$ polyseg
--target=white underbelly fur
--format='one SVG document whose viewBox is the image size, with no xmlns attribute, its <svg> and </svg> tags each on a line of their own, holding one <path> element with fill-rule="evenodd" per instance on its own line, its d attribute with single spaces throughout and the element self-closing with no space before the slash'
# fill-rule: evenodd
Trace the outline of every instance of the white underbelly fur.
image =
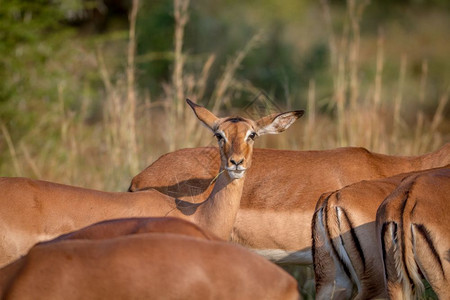
<svg viewBox="0 0 450 300">
<path fill-rule="evenodd" d="M 278 249 L 248 249 L 251 251 L 258 254 L 275 263 L 280 264 L 301 264 L 303 265 L 312 264 L 312 254 L 310 249 L 304 250 L 293 251 L 289 251 Z"/>
</svg>

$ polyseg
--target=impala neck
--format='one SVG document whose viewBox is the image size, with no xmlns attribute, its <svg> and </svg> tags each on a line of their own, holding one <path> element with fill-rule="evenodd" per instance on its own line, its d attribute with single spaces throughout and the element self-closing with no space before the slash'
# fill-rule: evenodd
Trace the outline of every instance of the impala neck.
<svg viewBox="0 0 450 300">
<path fill-rule="evenodd" d="M 223 239 L 228 240 L 230 237 L 233 225 L 234 224 L 239 207 L 243 189 L 245 176 L 239 179 L 231 179 L 227 171 L 223 171 L 222 167 L 220 171 L 221 172 L 216 181 L 213 189 L 208 198 L 199 206 L 197 215 L 196 216 L 196 221 L 198 224 L 206 229 L 211 231 Z"/>
</svg>

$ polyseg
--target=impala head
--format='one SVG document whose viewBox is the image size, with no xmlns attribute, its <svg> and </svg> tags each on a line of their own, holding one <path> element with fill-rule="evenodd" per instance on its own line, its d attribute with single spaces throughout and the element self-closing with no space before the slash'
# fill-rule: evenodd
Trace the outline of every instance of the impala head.
<svg viewBox="0 0 450 300">
<path fill-rule="evenodd" d="M 196 104 L 188 99 L 185 100 L 191 107 L 200 121 L 213 132 L 218 141 L 221 157 L 221 170 L 226 170 L 231 179 L 238 179 L 243 177 L 246 170 L 250 168 L 254 141 L 257 137 L 266 134 L 277 134 L 282 132 L 288 128 L 296 120 L 303 115 L 304 111 L 302 110 L 280 113 L 271 114 L 256 121 L 240 117 L 234 117 L 218 118 L 211 112 L 205 108 Z"/>
</svg>

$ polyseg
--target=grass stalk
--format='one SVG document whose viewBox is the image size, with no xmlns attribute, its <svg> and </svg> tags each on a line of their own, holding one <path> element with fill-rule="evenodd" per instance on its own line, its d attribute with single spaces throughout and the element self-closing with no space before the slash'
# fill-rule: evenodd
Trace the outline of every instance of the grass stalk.
<svg viewBox="0 0 450 300">
<path fill-rule="evenodd" d="M 432 120 L 430 133 L 431 131 L 433 133 L 437 131 L 438 127 L 442 122 L 445 118 L 444 114 L 444 110 L 448 102 L 449 98 L 450 90 L 450 86 L 449 86 L 442 95 L 439 100 L 439 102 Z"/>
<path fill-rule="evenodd" d="M 316 121 L 316 87 L 314 79 L 310 79 L 309 84 L 308 93 L 307 108 L 306 112 L 307 116 L 307 125 L 306 123 L 303 139 L 303 148 L 310 149 L 314 149 L 317 145 L 313 142 L 318 140 L 314 138 L 314 130 L 317 126 Z"/>
<path fill-rule="evenodd" d="M 130 170 L 132 174 L 138 172 L 138 153 L 136 135 L 136 105 L 135 82 L 135 64 L 136 42 L 136 22 L 139 4 L 139 0 L 133 0 L 129 19 L 130 19 L 128 48 L 127 63 L 127 110 L 128 114 L 125 116 L 127 125 L 126 127 L 128 132 L 123 136 L 127 138 L 127 153 Z"/>
<path fill-rule="evenodd" d="M 413 146 L 413 151 L 416 153 L 420 153 L 424 145 L 423 143 L 424 127 L 425 118 L 424 114 L 422 110 L 424 105 L 425 99 L 426 89 L 426 85 L 428 73 L 428 63 L 424 60 L 421 66 L 421 75 L 418 94 L 419 96 L 419 108 L 416 113 L 416 127 Z"/>
<path fill-rule="evenodd" d="M 116 87 L 112 82 L 101 51 L 97 50 L 97 56 L 100 74 L 106 91 L 106 100 L 104 104 L 103 119 L 105 131 L 105 140 L 108 148 L 111 149 L 110 153 L 112 162 L 117 163 L 120 159 L 121 145 L 117 145 L 120 140 L 120 118 L 121 108 L 120 99 Z"/>
<path fill-rule="evenodd" d="M 333 72 L 336 70 L 337 62 L 337 52 L 336 39 L 333 31 L 332 20 L 330 9 L 329 1 L 327 0 L 320 0 L 322 10 L 322 14 L 324 18 L 325 26 L 327 31 L 328 39 L 328 46 L 330 50 L 331 71 Z"/>
<path fill-rule="evenodd" d="M 175 91 L 174 104 L 177 119 L 181 119 L 184 105 L 184 94 L 183 71 L 185 60 L 183 52 L 183 47 L 184 35 L 185 27 L 189 19 L 189 15 L 188 11 L 190 0 L 174 0 L 175 33 L 174 34 L 174 60 L 173 83 Z"/>
<path fill-rule="evenodd" d="M 333 76 L 334 86 L 334 101 L 336 105 L 337 109 L 336 121 L 337 123 L 337 142 L 339 146 L 344 146 L 347 144 L 347 140 L 345 132 L 345 116 L 346 98 L 347 86 L 346 73 L 347 69 L 345 56 L 343 54 L 339 54 L 337 58 L 337 73 Z M 340 53 L 345 53 L 346 46 L 347 42 L 346 31 L 347 33 L 347 26 L 344 26 L 344 33 L 341 39 L 340 48 Z"/>
<path fill-rule="evenodd" d="M 27 148 L 24 144 L 25 143 L 20 143 L 20 149 L 21 151 L 24 155 L 25 160 L 29 166 L 32 171 L 32 172 L 36 179 L 37 178 L 42 178 L 42 174 L 40 170 L 36 164 L 34 160 L 30 154 L 29 150 Z"/>
<path fill-rule="evenodd" d="M 393 126 L 391 138 L 391 144 L 396 145 L 400 134 L 401 126 L 402 128 L 401 110 L 403 95 L 404 86 L 406 70 L 407 62 L 407 57 L 404 53 L 401 58 L 400 64 L 398 84 L 396 94 L 394 100 Z"/>
<path fill-rule="evenodd" d="M 4 137 L 5 138 L 12 161 L 16 175 L 17 176 L 23 176 L 23 171 L 19 162 L 19 161 L 15 147 L 8 130 L 4 124 L 0 123 L 1 130 Z"/>
<path fill-rule="evenodd" d="M 373 112 L 371 120 L 370 130 L 372 133 L 372 137 L 371 144 L 372 148 L 379 149 L 381 148 L 381 130 L 380 125 L 381 113 L 380 109 L 381 105 L 382 85 L 382 78 L 384 63 L 384 34 L 381 28 L 378 31 L 377 45 L 376 68 L 373 97 L 373 108 L 372 110 Z"/>
<path fill-rule="evenodd" d="M 381 102 L 382 88 L 382 77 L 384 65 L 384 33 L 381 27 L 378 31 L 377 46 L 376 67 L 375 84 L 373 100 L 373 104 L 376 109 L 379 110 Z"/>
<path fill-rule="evenodd" d="M 264 32 L 260 31 L 252 37 L 242 50 L 238 51 L 232 60 L 228 60 L 223 73 L 217 84 L 212 96 L 213 103 L 212 112 L 217 114 L 220 108 L 224 101 L 224 97 L 226 92 L 230 86 L 235 73 L 238 68 L 241 64 L 243 60 L 247 55 L 250 51 L 257 47 L 261 42 L 263 38 L 263 33 Z"/>
</svg>

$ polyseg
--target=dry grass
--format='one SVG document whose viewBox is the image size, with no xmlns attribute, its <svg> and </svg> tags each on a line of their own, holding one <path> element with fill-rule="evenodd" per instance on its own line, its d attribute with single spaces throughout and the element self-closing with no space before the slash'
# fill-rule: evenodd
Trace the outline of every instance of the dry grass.
<svg viewBox="0 0 450 300">
<path fill-rule="evenodd" d="M 216 56 L 212 54 L 205 58 L 200 73 L 191 73 L 185 69 L 186 55 L 183 51 L 184 30 L 189 18 L 189 0 L 175 0 L 175 12 L 174 66 L 171 82 L 162 84 L 164 93 L 160 95 L 141 94 L 136 90 L 135 67 L 135 24 L 139 1 L 134 0 L 130 18 L 129 42 L 126 48 L 126 60 L 125 79 L 115 75 L 106 62 L 102 50 L 90 54 L 90 59 L 94 60 L 103 83 L 105 95 L 101 109 L 103 116 L 101 126 L 93 126 L 87 122 L 92 99 L 82 96 L 80 110 L 71 110 L 65 106 L 65 85 L 61 83 L 58 90 L 59 105 L 42 118 L 51 118 L 59 128 L 59 138 L 46 141 L 47 137 L 41 135 L 42 123 L 30 130 L 29 137 L 39 136 L 44 141 L 41 148 L 32 148 L 26 138 L 16 142 L 11 138 L 7 127 L 1 123 L 1 134 L 9 152 L 9 160 L 2 162 L 3 175 L 32 177 L 106 190 L 122 191 L 126 189 L 133 175 L 164 153 L 183 147 L 195 147 L 213 142 L 208 133 L 202 129 L 184 103 L 184 98 L 188 97 L 218 112 L 224 108 L 229 112 L 231 100 L 236 92 L 248 95 L 249 99 L 258 99 L 258 114 L 275 109 L 271 101 L 250 83 L 235 78 L 235 73 L 248 53 L 264 43 L 264 33 L 258 33 L 228 61 L 211 97 L 206 97 L 205 88 Z M 444 113 L 449 97 L 450 87 L 441 95 L 434 113 L 431 118 L 422 111 L 418 111 L 412 124 L 406 122 L 403 114 L 406 69 L 408 62 L 406 55 L 402 57 L 398 72 L 397 89 L 393 91 L 383 88 L 384 54 L 384 34 L 380 29 L 374 63 L 375 75 L 373 79 L 359 78 L 360 32 L 359 26 L 366 2 L 348 0 L 348 17 L 342 33 L 333 32 L 329 5 L 326 0 L 321 0 L 324 18 L 328 30 L 331 66 L 329 71 L 333 79 L 333 92 L 330 98 L 318 100 L 315 79 L 311 78 L 307 98 L 307 116 L 284 135 L 262 139 L 257 146 L 296 149 L 323 149 L 349 145 L 366 147 L 375 152 L 403 155 L 412 155 L 434 150 L 447 140 L 441 128 L 446 119 Z M 292 270 L 302 280 L 303 293 L 312 297 L 314 291 L 311 269 Z M 423 105 L 427 87 L 427 65 L 424 61 L 419 94 Z M 305 95 L 289 95 L 288 99 Z M 324 109 L 328 107 L 328 113 L 321 113 Z"/>
</svg>

